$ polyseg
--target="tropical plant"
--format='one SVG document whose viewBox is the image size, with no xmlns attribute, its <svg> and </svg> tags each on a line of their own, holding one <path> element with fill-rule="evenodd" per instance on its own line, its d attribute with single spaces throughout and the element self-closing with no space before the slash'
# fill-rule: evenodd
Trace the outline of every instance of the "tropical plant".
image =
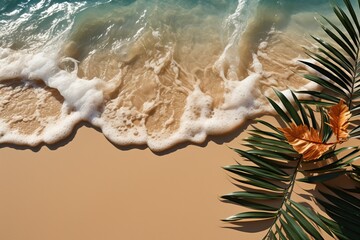
<svg viewBox="0 0 360 240">
<path fill-rule="evenodd" d="M 308 50 L 307 54 L 317 62 L 317 65 L 308 61 L 300 61 L 316 71 L 321 75 L 316 75 L 308 74 L 304 75 L 305 78 L 318 84 L 326 90 L 322 92 L 312 91 L 299 91 L 299 93 L 309 94 L 317 99 L 313 100 L 303 101 L 305 103 L 318 105 L 320 106 L 337 104 L 342 98 L 350 110 L 354 118 L 360 115 L 360 50 L 360 25 L 357 14 L 359 9 L 355 10 L 353 6 L 349 0 L 343 0 L 349 13 L 348 14 L 337 5 L 333 6 L 333 10 L 339 20 L 340 24 L 343 28 L 341 29 L 324 16 L 323 19 L 333 28 L 332 30 L 321 24 L 322 28 L 334 43 L 331 43 L 317 37 L 312 36 L 320 46 L 316 52 Z M 354 128 L 350 136 L 357 137 L 360 135 L 360 131 Z M 360 8 L 360 0 L 357 1 Z"/>
<path fill-rule="evenodd" d="M 325 91 L 299 91 L 295 93 L 290 91 L 291 99 L 279 91 L 274 90 L 279 99 L 278 103 L 272 99 L 268 99 L 281 120 L 283 127 L 276 127 L 262 120 L 257 120 L 244 144 L 246 150 L 234 149 L 245 161 L 224 168 L 231 173 L 236 184 L 242 190 L 223 195 L 222 199 L 247 207 L 250 210 L 226 218 L 225 221 L 238 222 L 261 220 L 269 220 L 269 228 L 263 239 L 324 239 L 323 231 L 334 238 L 343 239 L 360 239 L 360 233 L 358 226 L 360 219 L 360 210 L 359 189 L 356 185 L 360 178 L 360 168 L 355 162 L 360 159 L 359 147 L 337 147 L 350 138 L 360 138 L 360 127 L 356 126 L 360 112 L 360 26 L 357 15 L 360 11 L 360 0 L 357 8 L 348 0 L 343 0 L 347 10 L 343 10 L 336 4 L 333 9 L 343 29 L 323 16 L 323 18 L 334 30 L 321 25 L 324 30 L 334 43 L 329 43 L 317 37 L 313 37 L 321 46 L 315 51 L 307 51 L 308 55 L 314 59 L 316 63 L 301 61 L 306 65 L 317 71 L 318 75 L 308 74 L 304 77 L 319 84 Z M 295 186 L 301 182 L 314 183 L 319 190 L 321 197 L 317 197 L 316 201 L 324 210 L 328 216 L 319 213 L 307 207 L 302 203 L 294 200 L 293 195 Z M 342 177 L 352 179 L 355 183 L 355 188 L 338 188 L 330 186 L 324 187 L 325 182 Z M 314 98 L 310 100 L 299 100 L 296 93 L 309 95 Z"/>
</svg>

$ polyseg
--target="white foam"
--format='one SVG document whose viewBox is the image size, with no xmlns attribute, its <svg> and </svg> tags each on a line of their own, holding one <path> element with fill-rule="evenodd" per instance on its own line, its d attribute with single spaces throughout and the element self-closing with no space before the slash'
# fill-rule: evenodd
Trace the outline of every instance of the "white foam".
<svg viewBox="0 0 360 240">
<path fill-rule="evenodd" d="M 166 110 L 162 109 L 158 115 L 170 111 L 159 125 L 164 127 L 151 132 L 146 124 L 150 115 L 159 105 L 168 100 L 161 99 L 160 89 L 154 89 L 155 94 L 140 103 L 139 109 L 132 105 L 131 100 L 122 105 L 122 99 L 128 100 L 128 95 L 135 96 L 136 90 L 126 92 L 127 96 L 121 96 L 121 81 L 130 81 L 121 77 L 127 73 L 127 68 L 120 69 L 113 79 L 106 81 L 98 78 L 84 79 L 78 77 L 77 61 L 68 57 L 62 60 L 71 62 L 75 66 L 73 71 L 69 72 L 59 68 L 59 42 L 60 36 L 55 37 L 43 47 L 36 50 L 12 50 L 8 48 L 0 48 L 0 81 L 19 78 L 24 80 L 24 84 L 38 80 L 42 81 L 49 87 L 57 90 L 64 99 L 58 116 L 51 116 L 40 120 L 41 129 L 36 130 L 31 134 L 25 134 L 13 129 L 10 122 L 4 120 L 7 116 L 2 116 L 0 111 L 0 143 L 8 142 L 33 146 L 37 145 L 43 142 L 51 144 L 68 136 L 79 121 L 87 121 L 100 128 L 105 136 L 111 141 L 119 145 L 146 144 L 154 151 L 161 151 L 182 142 L 190 141 L 196 143 L 202 143 L 210 135 L 216 135 L 228 132 L 238 127 L 247 119 L 269 110 L 269 106 L 264 103 L 259 85 L 261 80 L 270 74 L 264 71 L 259 55 L 253 54 L 251 64 L 248 69 L 248 75 L 242 79 L 238 74 L 238 70 L 243 60 L 239 55 L 239 44 L 253 14 L 256 10 L 259 0 L 239 0 L 236 11 L 225 19 L 224 26 L 229 32 L 224 44 L 216 56 L 211 56 L 214 72 L 220 76 L 221 85 L 224 89 L 223 101 L 218 104 L 216 97 L 210 95 L 209 91 L 202 89 L 200 77 L 195 76 L 187 67 L 180 64 L 174 58 L 178 57 L 176 36 L 170 36 L 175 38 L 175 42 L 166 42 L 163 38 L 167 30 L 149 27 L 151 31 L 148 38 L 142 38 L 148 32 L 147 19 L 151 14 L 144 10 L 136 23 L 141 25 L 130 39 L 125 38 L 126 45 L 120 41 L 114 40 L 113 50 L 120 49 L 119 52 L 128 52 L 135 41 L 138 48 L 144 48 L 149 56 L 144 62 L 144 70 L 149 72 L 149 79 L 144 80 L 154 81 L 154 86 L 160 86 L 167 90 L 177 88 L 186 97 L 181 117 L 177 109 L 171 107 L 172 101 Z M 42 104 L 46 100 L 43 89 L 39 89 L 36 94 Z M 104 92 L 114 92 L 120 88 L 119 96 L 104 98 Z M 172 76 L 165 84 L 160 81 L 160 75 L 168 72 L 172 73 L 164 77 Z M 0 100 L 0 107 L 6 104 L 12 99 L 5 95 Z M 265 55 L 262 50 L 266 50 L 268 43 L 264 41 L 257 47 L 262 51 L 258 53 Z M 13 116 L 12 121 L 20 120 L 27 121 L 26 116 Z M 128 57 L 126 62 L 136 61 L 136 55 Z M 192 46 L 179 46 L 182 47 L 195 48 L 204 42 L 196 43 Z M 174 122 L 178 124 L 176 129 L 167 130 Z M 28 118 L 41 118 L 40 114 L 37 112 Z M 314 88 L 314 84 L 308 84 L 305 88 Z M 200 68 L 207 68 L 212 67 L 199 64 Z M 97 49 L 91 51 L 89 55 L 96 54 Z M 181 76 L 187 82 L 182 82 Z M 146 46 L 148 39 L 151 43 Z M 274 86 L 277 81 L 273 80 Z"/>
<path fill-rule="evenodd" d="M 261 93 L 258 90 L 257 86 L 260 79 L 260 73 L 254 73 L 241 81 L 231 81 L 229 80 L 225 82 L 226 93 L 224 103 L 218 108 L 212 110 L 213 98 L 206 94 L 196 85 L 191 93 L 187 96 L 185 108 L 180 120 L 180 125 L 178 129 L 170 134 L 164 132 L 160 132 L 155 136 L 150 137 L 147 133 L 144 125 L 130 129 L 126 134 L 119 134 L 119 131 L 111 126 L 110 122 L 96 120 L 93 123 L 101 126 L 103 132 L 111 141 L 121 145 L 128 144 L 146 144 L 154 151 L 162 151 L 182 142 L 189 141 L 196 143 L 200 143 L 204 142 L 207 136 L 222 134 L 230 131 L 242 124 L 246 119 L 267 109 L 267 106 L 262 104 L 257 98 Z M 129 114 L 130 109 L 123 109 L 117 114 Z M 173 121 L 170 117 L 169 121 Z M 133 132 L 137 132 L 136 136 Z"/>
<path fill-rule="evenodd" d="M 228 17 L 223 25 L 225 29 L 227 29 L 231 33 L 226 46 L 222 54 L 214 64 L 214 68 L 219 72 L 221 77 L 225 79 L 237 80 L 238 78 L 236 70 L 241 62 L 241 60 L 238 54 L 239 50 L 239 43 L 243 34 L 251 19 L 251 15 L 256 11 L 256 7 L 258 6 L 259 0 L 239 0 L 238 5 L 234 13 Z"/>
<path fill-rule="evenodd" d="M 53 123 L 49 123 L 41 134 L 37 135 L 26 136 L 18 133 L 6 133 L 0 140 L 0 142 L 12 142 L 20 144 L 36 145 L 41 142 L 53 143 L 61 139 L 70 134 L 75 124 L 82 120 L 90 120 L 99 115 L 98 109 L 103 102 L 103 94 L 101 88 L 102 84 L 102 80 L 96 78 L 89 80 L 78 78 L 76 71 L 68 72 L 59 68 L 56 60 L 57 56 L 55 53 L 48 53 L 44 52 L 34 53 L 29 53 L 25 51 L 15 51 L 8 49 L 0 48 L 0 81 L 8 79 L 20 78 L 29 81 L 42 80 L 48 86 L 58 90 L 61 95 L 64 99 L 64 103 L 61 115 L 59 120 Z"/>
</svg>

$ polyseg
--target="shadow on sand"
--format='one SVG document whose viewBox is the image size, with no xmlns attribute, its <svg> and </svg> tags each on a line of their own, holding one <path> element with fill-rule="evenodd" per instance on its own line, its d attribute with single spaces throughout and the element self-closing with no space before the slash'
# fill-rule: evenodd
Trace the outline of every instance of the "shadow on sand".
<svg viewBox="0 0 360 240">
<path fill-rule="evenodd" d="M 190 141 L 183 142 L 163 151 L 155 152 L 157 151 L 152 151 L 154 155 L 162 156 L 173 153 L 190 145 L 193 145 L 201 147 L 206 147 L 210 141 L 220 145 L 221 144 L 229 143 L 236 138 L 250 126 L 255 121 L 250 119 L 245 121 L 242 125 L 235 129 L 229 132 L 222 135 L 212 136 L 208 136 L 206 140 L 202 143 L 198 144 Z M 87 122 L 79 122 L 74 128 L 70 135 L 63 139 L 53 144 L 42 143 L 36 146 L 19 145 L 8 143 L 0 144 L 0 148 L 8 147 L 19 150 L 30 150 L 34 152 L 39 152 L 44 146 L 51 150 L 55 150 L 59 148 L 63 147 L 70 143 L 75 137 L 77 133 L 80 128 L 85 127 L 93 129 L 101 134 L 101 129 L 92 125 Z M 108 140 L 113 146 L 122 151 L 128 151 L 133 149 L 137 149 L 144 150 L 149 147 L 146 144 L 138 145 L 133 144 L 124 146 L 114 143 Z M 255 119 L 263 116 L 255 116 L 254 119 Z"/>
</svg>

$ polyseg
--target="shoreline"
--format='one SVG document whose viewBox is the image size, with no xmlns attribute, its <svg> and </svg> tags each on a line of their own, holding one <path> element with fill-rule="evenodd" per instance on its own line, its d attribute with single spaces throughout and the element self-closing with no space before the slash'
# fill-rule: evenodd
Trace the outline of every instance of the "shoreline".
<svg viewBox="0 0 360 240">
<path fill-rule="evenodd" d="M 90 123 L 86 121 L 82 121 L 76 124 L 70 134 L 63 139 L 51 144 L 43 142 L 35 146 L 17 144 L 13 143 L 0 143 L 0 149 L 5 148 L 10 148 L 16 150 L 28 150 L 34 152 L 38 152 L 44 149 L 55 151 L 66 146 L 76 139 L 79 131 L 84 128 L 88 130 L 85 131 L 92 131 L 97 132 L 95 134 L 101 134 L 103 138 L 107 140 L 109 144 L 120 151 L 130 151 L 134 149 L 139 150 L 144 150 L 148 149 L 155 155 L 161 156 L 170 154 L 177 151 L 185 148 L 189 146 L 195 146 L 204 148 L 211 142 L 215 143 L 219 145 L 228 143 L 232 141 L 245 131 L 256 119 L 266 117 L 273 118 L 273 115 L 270 113 L 266 113 L 262 114 L 254 114 L 254 118 L 244 119 L 242 124 L 228 131 L 218 135 L 208 135 L 204 141 L 200 143 L 193 142 L 189 140 L 183 141 L 170 147 L 163 150 L 158 151 L 150 149 L 147 144 L 138 144 L 120 145 L 113 142 L 104 135 L 99 127 L 95 126 Z"/>
</svg>

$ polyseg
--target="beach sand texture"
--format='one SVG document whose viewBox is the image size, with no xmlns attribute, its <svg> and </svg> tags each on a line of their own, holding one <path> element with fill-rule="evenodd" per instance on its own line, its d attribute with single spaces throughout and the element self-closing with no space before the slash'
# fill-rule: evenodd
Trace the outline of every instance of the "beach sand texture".
<svg viewBox="0 0 360 240">
<path fill-rule="evenodd" d="M 238 190 L 222 167 L 242 160 L 226 146 L 238 147 L 246 133 L 242 133 L 237 137 L 218 138 L 214 140 L 227 144 L 217 144 L 213 140 L 201 146 L 190 145 L 183 148 L 177 148 L 163 155 L 156 155 L 148 149 L 117 149 L 98 132 L 91 128 L 83 127 L 78 130 L 75 138 L 54 150 L 43 147 L 38 151 L 4 148 L 0 149 L 0 199 L 0 238 L 15 240 L 46 240 L 79 239 L 96 240 L 100 239 L 157 240 L 178 240 L 205 239 L 209 240 L 228 239 L 261 239 L 265 233 L 262 229 L 267 227 L 265 223 L 254 223 L 243 229 L 228 223 L 224 223 L 220 220 L 246 209 L 242 207 L 220 201 L 219 196 Z M 298 195 L 314 188 L 312 184 L 303 184 L 295 191 Z M 265 121 L 274 121 L 272 117 L 265 117 Z M 302 199 L 314 207 L 316 206 L 310 201 Z"/>
<path fill-rule="evenodd" d="M 301 76 L 307 69 L 297 60 L 307 58 L 302 47 L 314 48 L 309 32 L 323 36 L 313 18 L 315 10 L 307 6 L 315 1 L 306 1 L 304 5 L 290 1 L 207 1 L 203 6 L 192 1 L 147 1 L 121 1 L 107 5 L 101 0 L 86 4 L 73 1 L 55 3 L 31 0 L 18 10 L 10 4 L 0 10 L 6 12 L 1 18 L 0 39 L 0 239 L 9 240 L 100 240 L 177 240 L 262 239 L 266 230 L 266 223 L 250 225 L 246 228 L 222 222 L 225 217 L 244 211 L 243 207 L 221 202 L 220 196 L 238 190 L 222 167 L 242 160 L 229 147 L 239 148 L 252 119 L 259 117 L 276 124 L 265 97 L 274 97 L 273 89 L 316 89 L 315 84 L 310 84 Z M 296 190 L 297 195 L 313 189 L 314 185 L 304 184 Z M 319 0 L 317 4 L 321 12 L 327 2 Z M 35 20 L 40 20 L 39 29 L 30 26 Z M 303 199 L 311 206 L 315 206 L 311 200 Z"/>
</svg>

